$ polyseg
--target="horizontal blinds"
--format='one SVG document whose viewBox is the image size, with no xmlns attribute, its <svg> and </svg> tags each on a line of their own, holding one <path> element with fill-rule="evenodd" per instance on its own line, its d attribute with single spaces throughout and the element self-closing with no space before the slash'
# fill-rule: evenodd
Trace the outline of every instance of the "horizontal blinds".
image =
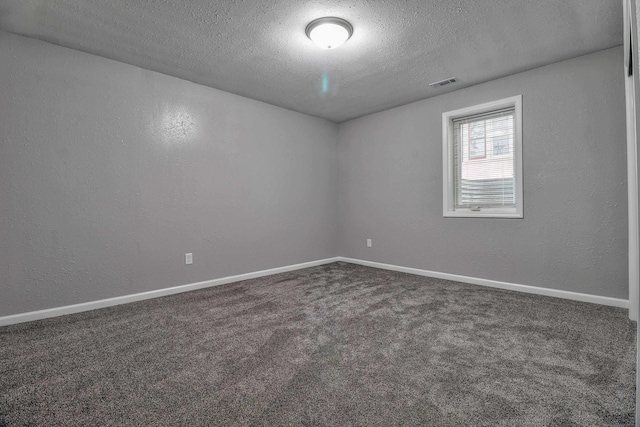
<svg viewBox="0 0 640 427">
<path fill-rule="evenodd" d="M 455 189 L 455 207 L 466 209 L 472 208 L 515 207 L 515 187 L 514 120 L 515 108 L 509 108 L 452 120 L 453 126 Z"/>
</svg>

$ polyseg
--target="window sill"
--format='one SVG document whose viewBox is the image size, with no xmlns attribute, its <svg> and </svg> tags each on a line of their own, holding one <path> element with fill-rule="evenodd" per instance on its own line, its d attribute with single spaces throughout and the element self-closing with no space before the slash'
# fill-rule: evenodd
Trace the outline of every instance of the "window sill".
<svg viewBox="0 0 640 427">
<path fill-rule="evenodd" d="M 443 217 L 448 218 L 503 218 L 522 219 L 523 217 L 522 212 L 512 211 L 503 211 L 505 210 L 498 211 L 494 210 L 494 211 L 487 210 L 481 211 L 476 211 L 461 210 L 457 211 L 446 211 L 443 213 Z"/>
</svg>

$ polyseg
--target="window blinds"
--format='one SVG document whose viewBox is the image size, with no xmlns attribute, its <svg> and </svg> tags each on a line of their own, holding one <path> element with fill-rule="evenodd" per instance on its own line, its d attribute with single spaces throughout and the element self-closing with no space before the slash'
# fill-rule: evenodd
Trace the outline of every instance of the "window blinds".
<svg viewBox="0 0 640 427">
<path fill-rule="evenodd" d="M 454 190 L 455 194 L 455 208 L 477 210 L 482 208 L 515 207 L 516 203 L 515 194 L 514 118 L 515 108 L 509 108 L 476 115 L 453 119 L 454 164 L 455 182 Z"/>
</svg>

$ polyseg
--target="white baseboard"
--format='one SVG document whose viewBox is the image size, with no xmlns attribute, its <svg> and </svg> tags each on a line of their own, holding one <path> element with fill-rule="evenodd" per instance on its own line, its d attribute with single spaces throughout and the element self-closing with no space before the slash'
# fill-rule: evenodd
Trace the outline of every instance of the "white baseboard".
<svg viewBox="0 0 640 427">
<path fill-rule="evenodd" d="M 205 288 L 217 286 L 255 278 L 327 264 L 339 261 L 377 268 L 442 279 L 502 289 L 555 297 L 629 309 L 628 300 L 600 296 L 511 283 L 438 272 L 343 257 L 334 257 L 315 261 L 259 271 L 157 290 L 66 306 L 0 317 L 0 326 L 15 324 L 76 313 L 149 299 Z"/>
<path fill-rule="evenodd" d="M 322 265 L 339 261 L 339 257 L 331 258 L 259 271 L 211 280 L 140 293 L 60 307 L 0 317 L 0 326 L 4 326 L 87 311 L 149 299 L 231 283 L 311 267 Z"/>
<path fill-rule="evenodd" d="M 554 297 L 623 308 L 629 308 L 629 301 L 627 300 L 594 295 L 525 285 L 516 284 L 453 274 L 437 272 L 413 268 L 343 257 L 338 257 L 339 261 L 377 268 L 448 280 L 461 282 L 483 286 L 521 292 Z"/>
</svg>

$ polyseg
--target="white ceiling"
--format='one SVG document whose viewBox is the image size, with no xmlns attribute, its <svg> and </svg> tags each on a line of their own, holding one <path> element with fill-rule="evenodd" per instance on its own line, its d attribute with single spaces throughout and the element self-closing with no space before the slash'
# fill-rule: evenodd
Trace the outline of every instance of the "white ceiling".
<svg viewBox="0 0 640 427">
<path fill-rule="evenodd" d="M 532 68 L 622 44 L 622 2 L 618 0 L 354 0 L 272 0 L 263 2 L 252 0 L 0 0 L 0 29 L 36 38 L 167 74 L 297 111 L 339 122 Z M 349 20 L 354 28 L 353 37 L 338 50 L 321 50 L 305 37 L 304 29 L 308 22 L 323 16 L 337 16 Z M 458 77 L 459 83 L 433 90 L 427 84 L 452 76 Z"/>
</svg>

